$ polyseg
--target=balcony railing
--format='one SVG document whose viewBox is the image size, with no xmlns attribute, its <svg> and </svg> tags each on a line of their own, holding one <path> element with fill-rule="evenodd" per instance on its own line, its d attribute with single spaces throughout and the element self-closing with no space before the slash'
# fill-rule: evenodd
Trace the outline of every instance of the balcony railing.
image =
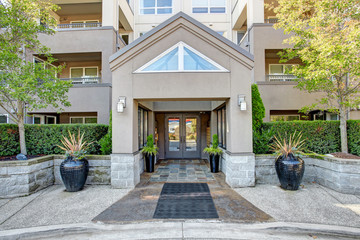
<svg viewBox="0 0 360 240">
<path fill-rule="evenodd" d="M 61 80 L 68 81 L 72 81 L 73 84 L 95 84 L 100 82 L 101 78 L 99 77 L 83 77 L 79 78 L 61 78 Z"/>
<path fill-rule="evenodd" d="M 264 23 L 266 23 L 273 24 L 278 22 L 278 19 L 272 19 L 274 18 L 270 19 L 264 19 Z"/>
<path fill-rule="evenodd" d="M 282 75 L 278 75 L 274 74 L 272 75 L 266 75 L 266 81 L 296 81 L 298 78 L 296 76 L 288 74 Z"/>
<path fill-rule="evenodd" d="M 77 28 L 75 29 L 84 28 L 88 28 L 101 27 L 102 25 L 103 24 L 99 22 L 97 23 L 79 23 L 63 24 L 59 24 L 57 25 L 57 29 L 68 29 Z"/>
</svg>

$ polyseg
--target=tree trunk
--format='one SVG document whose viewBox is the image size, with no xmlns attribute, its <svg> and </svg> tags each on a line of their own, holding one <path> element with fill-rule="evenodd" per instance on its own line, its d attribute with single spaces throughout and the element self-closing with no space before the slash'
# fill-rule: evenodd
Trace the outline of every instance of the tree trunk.
<svg viewBox="0 0 360 240">
<path fill-rule="evenodd" d="M 26 143 L 25 138 L 25 134 L 24 117 L 24 112 L 23 105 L 21 101 L 18 101 L 18 105 L 17 103 L 18 109 L 18 113 L 17 111 L 18 119 L 18 125 L 19 131 L 20 149 L 22 154 L 27 155 Z"/>
<path fill-rule="evenodd" d="M 346 153 L 348 153 L 348 149 L 347 132 L 347 109 L 345 106 L 341 105 L 340 106 L 340 129 L 341 147 L 341 152 Z"/>
</svg>

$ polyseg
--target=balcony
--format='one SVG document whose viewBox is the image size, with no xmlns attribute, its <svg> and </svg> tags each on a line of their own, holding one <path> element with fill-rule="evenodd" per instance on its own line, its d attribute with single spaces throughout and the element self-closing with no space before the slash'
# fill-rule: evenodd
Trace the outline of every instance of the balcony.
<svg viewBox="0 0 360 240">
<path fill-rule="evenodd" d="M 288 74 L 281 75 L 275 74 L 271 74 L 273 75 L 266 75 L 265 80 L 268 81 L 297 81 L 298 78 L 296 76 Z"/>
<path fill-rule="evenodd" d="M 74 85 L 77 84 L 75 85 L 82 84 L 96 84 L 101 82 L 101 78 L 99 77 L 81 77 L 79 78 L 60 78 L 61 80 L 66 81 L 71 81 Z"/>
<path fill-rule="evenodd" d="M 93 23 L 78 23 L 62 24 L 58 24 L 56 30 L 67 29 L 80 29 L 89 28 L 102 27 L 102 23 L 100 22 L 95 22 Z"/>
</svg>

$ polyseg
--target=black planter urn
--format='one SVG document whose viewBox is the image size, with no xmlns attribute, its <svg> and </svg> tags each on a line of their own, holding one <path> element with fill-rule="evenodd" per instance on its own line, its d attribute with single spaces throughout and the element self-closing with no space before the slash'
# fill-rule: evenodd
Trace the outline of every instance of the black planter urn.
<svg viewBox="0 0 360 240">
<path fill-rule="evenodd" d="M 154 172 L 155 162 L 155 155 L 153 154 L 144 154 L 145 160 L 145 162 L 146 172 L 150 172 L 148 173 Z"/>
<path fill-rule="evenodd" d="M 210 167 L 210 169 L 212 173 L 215 173 L 219 172 L 219 163 L 220 155 L 216 155 L 213 154 L 209 155 Z"/>
<path fill-rule="evenodd" d="M 299 187 L 303 177 L 305 169 L 305 164 L 303 160 L 299 157 L 295 157 L 291 152 L 288 156 L 284 155 L 279 156 L 276 160 L 275 162 L 275 166 L 278 177 L 281 184 L 281 188 L 288 190 L 298 190 Z"/>
<path fill-rule="evenodd" d="M 67 192 L 75 192 L 81 190 L 84 186 L 88 175 L 89 169 L 89 165 L 87 160 L 83 158 L 83 159 L 75 161 L 73 157 L 68 157 L 61 163 L 60 168 L 60 173 Z"/>
</svg>

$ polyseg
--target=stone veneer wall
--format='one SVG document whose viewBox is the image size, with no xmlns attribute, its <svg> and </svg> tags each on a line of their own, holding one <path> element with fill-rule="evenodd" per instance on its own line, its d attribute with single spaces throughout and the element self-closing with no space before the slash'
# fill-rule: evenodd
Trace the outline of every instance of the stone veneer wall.
<svg viewBox="0 0 360 240">
<path fill-rule="evenodd" d="M 52 185 L 54 184 L 62 184 L 59 167 L 64 157 L 60 155 L 49 155 L 51 156 L 46 156 L 23 161 L 6 161 L 0 162 L 0 198 L 8 198 L 12 197 L 25 196 Z M 110 156 L 91 156 L 90 154 L 87 158 L 89 162 L 89 175 L 86 184 L 110 184 L 110 169 L 111 165 Z"/>
<path fill-rule="evenodd" d="M 140 175 L 144 170 L 144 164 L 143 155 L 139 152 L 131 154 L 111 154 L 111 183 L 112 187 L 117 188 L 134 188 L 140 181 Z"/>
<path fill-rule="evenodd" d="M 226 182 L 233 188 L 255 186 L 255 154 L 234 154 L 227 152 L 229 151 L 224 150 L 220 163 L 220 169 L 225 175 Z"/>
<path fill-rule="evenodd" d="M 332 157 L 324 157 L 314 158 L 304 157 L 305 165 L 305 170 L 303 182 L 314 182 L 342 193 L 355 194 L 360 194 L 360 160 L 341 159 Z M 271 155 L 257 155 L 255 160 L 256 164 L 256 183 L 265 184 L 279 184 L 274 165 L 275 160 L 275 156 Z"/>
<path fill-rule="evenodd" d="M 53 185 L 54 181 L 53 166 L 53 156 L 46 156 L 24 161 L 6 161 L 0 162 L 0 198 L 16 197 L 28 195 L 51 185 Z"/>
</svg>

